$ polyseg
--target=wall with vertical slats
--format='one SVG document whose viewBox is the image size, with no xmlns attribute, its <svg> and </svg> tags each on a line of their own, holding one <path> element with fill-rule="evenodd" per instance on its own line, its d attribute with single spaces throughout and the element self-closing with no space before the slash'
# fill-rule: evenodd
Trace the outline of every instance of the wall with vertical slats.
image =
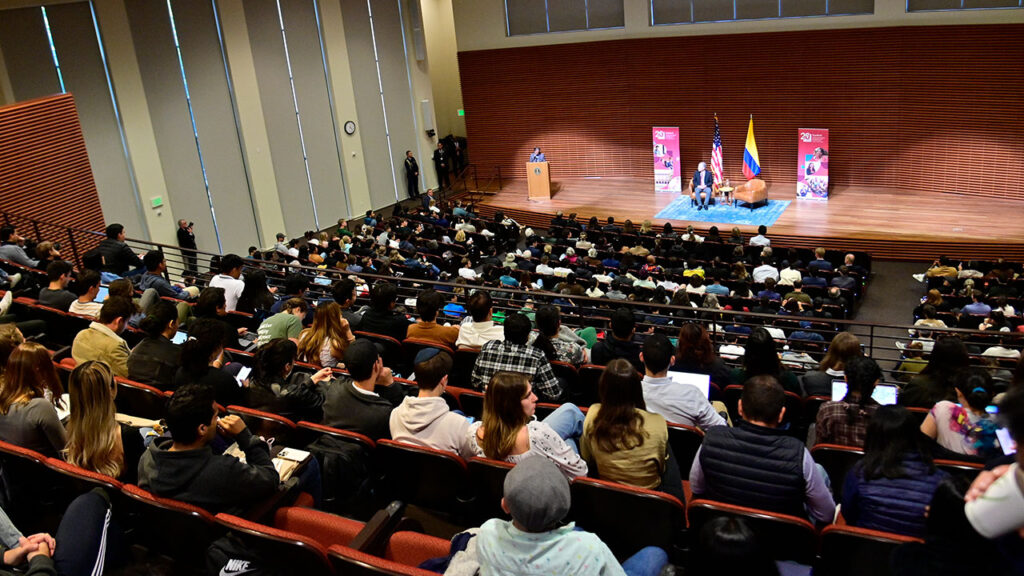
<svg viewBox="0 0 1024 576">
<path fill-rule="evenodd" d="M 0 107 L 0 206 L 6 212 L 55 224 L 89 230 L 103 230 L 105 223 L 73 96 L 67 93 Z"/>
<path fill-rule="evenodd" d="M 1024 93 L 1024 24 L 910 27 L 638 39 L 464 52 L 458 55 L 472 162 L 486 168 L 500 166 L 504 175 L 520 176 L 531 148 L 542 145 L 552 166 L 552 178 L 599 176 L 651 177 L 651 126 L 680 126 L 684 175 L 709 156 L 715 112 L 720 119 L 726 176 L 741 181 L 743 149 L 749 115 L 753 114 L 763 178 L 771 184 L 795 184 L 798 128 L 830 128 L 830 172 L 834 185 L 884 186 L 1024 200 L 1024 114 L 1020 94 Z"/>
</svg>

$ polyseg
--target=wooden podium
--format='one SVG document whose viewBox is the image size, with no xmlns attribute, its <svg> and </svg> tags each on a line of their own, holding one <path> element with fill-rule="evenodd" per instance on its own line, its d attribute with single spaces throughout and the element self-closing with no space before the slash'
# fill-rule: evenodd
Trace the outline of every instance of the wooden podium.
<svg viewBox="0 0 1024 576">
<path fill-rule="evenodd" d="M 528 197 L 530 200 L 539 199 L 551 199 L 549 165 L 546 161 L 544 162 L 530 162 L 526 163 L 528 179 Z"/>
</svg>

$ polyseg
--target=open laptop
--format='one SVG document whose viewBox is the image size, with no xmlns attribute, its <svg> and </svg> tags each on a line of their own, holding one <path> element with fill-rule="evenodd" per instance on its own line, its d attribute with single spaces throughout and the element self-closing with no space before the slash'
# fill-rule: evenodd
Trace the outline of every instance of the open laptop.
<svg viewBox="0 0 1024 576">
<path fill-rule="evenodd" d="M 703 394 L 705 398 L 709 398 L 710 388 L 710 376 L 706 374 L 691 373 L 675 371 L 668 371 L 667 376 L 677 383 L 686 384 L 696 386 Z"/>
<path fill-rule="evenodd" d="M 872 397 L 879 405 L 893 405 L 897 403 L 898 389 L 896 386 L 886 385 L 876 385 Z M 832 385 L 832 394 L 831 399 L 838 402 L 844 399 L 847 393 L 847 383 L 843 380 L 833 380 Z"/>
</svg>

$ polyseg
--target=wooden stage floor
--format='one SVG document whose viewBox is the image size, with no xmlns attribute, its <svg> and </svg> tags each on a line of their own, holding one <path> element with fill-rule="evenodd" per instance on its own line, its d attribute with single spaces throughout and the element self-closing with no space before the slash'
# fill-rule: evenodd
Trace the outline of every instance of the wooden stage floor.
<svg viewBox="0 0 1024 576">
<path fill-rule="evenodd" d="M 828 201 L 796 200 L 794 185 L 782 184 L 769 188 L 769 199 L 788 199 L 793 201 L 770 229 L 769 236 L 793 245 L 865 250 L 882 259 L 932 260 L 942 253 L 957 258 L 1005 258 L 1018 261 L 1024 260 L 1024 202 L 992 199 L 941 193 L 861 187 L 834 187 Z M 504 180 L 502 190 L 480 202 L 481 210 L 487 215 L 500 208 L 524 224 L 545 227 L 555 212 L 577 213 L 579 220 L 612 215 L 619 221 L 629 219 L 638 224 L 648 218 L 659 225 L 667 221 L 653 217 L 676 198 L 677 194 L 653 192 L 653 180 L 636 178 L 562 179 L 551 184 L 557 189 L 550 200 L 528 200 L 525 180 Z M 705 230 L 714 223 L 694 222 L 696 229 Z M 720 224 L 721 233 L 727 235 L 733 224 Z M 754 233 L 753 227 L 740 226 L 745 234 Z M 673 226 L 686 225 L 686 221 L 672 220 Z"/>
</svg>

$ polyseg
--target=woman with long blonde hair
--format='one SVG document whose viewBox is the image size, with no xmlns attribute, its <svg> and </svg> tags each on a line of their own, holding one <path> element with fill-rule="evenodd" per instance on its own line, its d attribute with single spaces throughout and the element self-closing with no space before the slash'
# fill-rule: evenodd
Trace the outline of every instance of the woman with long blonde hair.
<svg viewBox="0 0 1024 576">
<path fill-rule="evenodd" d="M 41 453 L 48 456 L 56 456 L 66 445 L 66 433 L 55 410 L 60 403 L 63 390 L 47 348 L 37 343 L 25 341 L 12 351 L 4 372 L 3 385 L 0 389 L 0 439 Z"/>
<path fill-rule="evenodd" d="M 574 404 L 563 404 L 542 422 L 534 418 L 537 400 L 527 375 L 510 372 L 498 372 L 491 378 L 485 394 L 483 420 L 470 426 L 469 433 L 474 442 L 469 443 L 477 450 L 478 455 L 492 459 L 516 463 L 533 454 L 537 454 L 552 460 L 568 478 L 587 475 L 587 465 L 572 442 L 582 434 L 583 414 Z"/>
<path fill-rule="evenodd" d="M 117 478 L 134 468 L 126 460 L 121 427 L 115 419 L 116 384 L 110 369 L 104 362 L 88 361 L 76 367 L 69 377 L 68 385 L 71 402 L 71 412 L 67 429 L 68 442 L 63 454 L 66 461 L 81 468 Z M 136 434 L 140 444 L 142 437 Z"/>
<path fill-rule="evenodd" d="M 302 331 L 299 336 L 298 343 L 298 356 L 300 361 L 307 362 L 323 367 L 337 367 L 342 361 L 348 345 L 355 337 L 347 320 L 343 317 L 340 305 L 335 302 L 331 302 L 318 307 L 311 327 Z"/>
</svg>

